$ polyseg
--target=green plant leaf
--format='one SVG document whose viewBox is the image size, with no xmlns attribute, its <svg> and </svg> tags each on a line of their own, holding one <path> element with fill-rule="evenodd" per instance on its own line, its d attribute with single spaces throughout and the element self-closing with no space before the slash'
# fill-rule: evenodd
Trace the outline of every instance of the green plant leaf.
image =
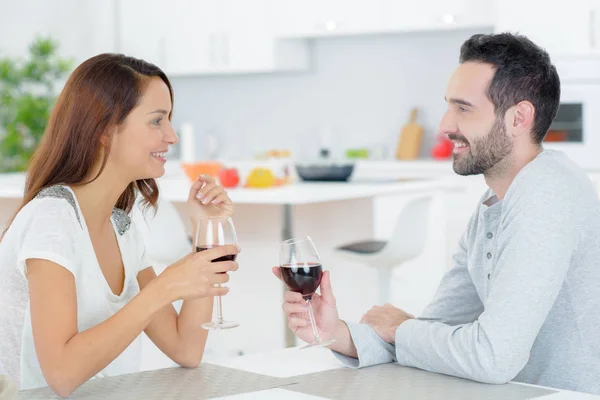
<svg viewBox="0 0 600 400">
<path fill-rule="evenodd" d="M 58 48 L 58 43 L 54 40 L 48 37 L 37 36 L 31 44 L 29 48 L 30 53 L 33 58 L 47 58 L 53 55 L 57 52 Z"/>
<path fill-rule="evenodd" d="M 74 60 L 61 58 L 58 54 L 58 43 L 49 37 L 36 37 L 29 47 L 29 56 L 24 60 L 6 57 L 0 59 L 0 172 L 17 171 L 25 170 L 33 153 L 37 147 L 45 129 L 51 109 L 55 102 L 54 83 L 63 80 L 72 67 Z"/>
<path fill-rule="evenodd" d="M 16 61 L 8 58 L 2 58 L 0 61 L 0 86 L 3 87 L 18 85 L 20 81 L 20 72 L 17 65 Z"/>
</svg>

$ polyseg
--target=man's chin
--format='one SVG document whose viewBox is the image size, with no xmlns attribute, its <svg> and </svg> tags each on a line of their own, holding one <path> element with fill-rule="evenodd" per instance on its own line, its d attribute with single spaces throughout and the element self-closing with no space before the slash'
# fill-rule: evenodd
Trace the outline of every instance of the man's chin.
<svg viewBox="0 0 600 400">
<path fill-rule="evenodd" d="M 482 172 L 477 171 L 468 161 L 465 157 L 454 155 L 453 164 L 453 169 L 456 174 L 463 176 L 467 176 L 478 175 Z"/>
<path fill-rule="evenodd" d="M 456 174 L 461 175 L 465 175 L 464 173 L 466 168 L 465 161 L 460 155 L 454 154 L 453 155 L 453 169 Z"/>
</svg>

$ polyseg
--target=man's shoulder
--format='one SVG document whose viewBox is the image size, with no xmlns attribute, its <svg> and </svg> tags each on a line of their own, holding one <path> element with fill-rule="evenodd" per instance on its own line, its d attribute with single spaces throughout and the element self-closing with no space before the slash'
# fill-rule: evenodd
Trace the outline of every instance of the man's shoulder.
<svg viewBox="0 0 600 400">
<path fill-rule="evenodd" d="M 571 201 L 581 201 L 592 200 L 597 201 L 597 195 L 591 181 L 585 171 L 562 152 L 553 150 L 545 150 L 518 173 L 506 194 L 505 202 L 510 203 L 542 197 L 558 200 Z"/>
</svg>

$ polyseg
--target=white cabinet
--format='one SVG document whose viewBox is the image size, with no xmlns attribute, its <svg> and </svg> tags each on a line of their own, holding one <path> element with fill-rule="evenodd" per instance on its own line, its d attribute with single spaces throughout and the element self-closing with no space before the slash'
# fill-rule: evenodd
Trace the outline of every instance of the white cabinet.
<svg viewBox="0 0 600 400">
<path fill-rule="evenodd" d="M 120 0 L 119 5 L 120 21 L 119 25 L 120 49 L 125 53 L 155 63 L 170 75 L 184 75 L 267 72 L 285 69 L 304 69 L 308 67 L 308 44 L 299 42 L 279 41 L 274 37 L 268 0 Z"/>
<path fill-rule="evenodd" d="M 221 68 L 230 71 L 254 71 L 263 69 L 270 69 L 273 64 L 273 52 L 274 40 L 268 18 L 268 10 L 264 0 L 220 0 L 225 18 L 222 24 L 219 36 L 219 59 Z"/>
<path fill-rule="evenodd" d="M 600 55 L 600 0 L 580 0 L 545 2 L 541 5 L 537 2 L 525 2 L 514 0 L 495 0 L 496 27 L 496 32 L 518 32 L 529 37 L 532 41 L 546 49 L 553 56 L 577 56 Z"/>
<path fill-rule="evenodd" d="M 381 31 L 385 22 L 383 0 L 271 0 L 277 34 L 282 37 L 303 37 L 326 36 L 344 34 L 361 34 Z"/>
<path fill-rule="evenodd" d="M 164 68 L 167 59 L 166 48 L 166 34 L 170 27 L 171 19 L 170 14 L 165 12 L 167 3 L 165 0 L 124 0 L 118 2 L 118 17 L 116 30 L 118 35 L 118 51 L 128 56 L 140 58 Z"/>
<path fill-rule="evenodd" d="M 220 65 L 220 54 L 218 50 L 219 32 L 223 17 L 217 0 L 190 1 L 186 0 L 165 1 L 170 9 L 170 15 L 166 31 L 164 32 L 165 56 L 164 68 L 167 73 L 176 75 L 180 74 L 185 75 L 213 69 Z"/>
<path fill-rule="evenodd" d="M 267 72 L 281 70 L 296 70 L 307 69 L 309 65 L 309 57 L 308 44 L 300 41 L 288 41 L 277 39 L 274 34 L 273 22 L 269 0 L 218 0 L 221 7 L 220 14 L 223 18 L 215 41 L 216 45 L 217 63 L 216 68 L 223 73 L 250 72 Z"/>
<path fill-rule="evenodd" d="M 408 2 L 393 0 L 384 0 L 386 12 L 386 30 L 397 31 L 432 30 L 489 27 L 493 26 L 492 7 L 491 2 L 486 0 L 427 0 Z"/>
<path fill-rule="evenodd" d="M 102 53 L 113 53 L 117 51 L 118 42 L 116 17 L 117 17 L 116 1 L 100 1 L 89 1 L 79 2 L 86 5 L 84 18 L 78 17 L 84 21 L 85 26 L 75 35 L 70 31 L 70 36 L 80 36 L 83 44 L 83 48 L 81 52 L 82 58 L 86 59 L 92 56 Z"/>
<path fill-rule="evenodd" d="M 272 0 L 278 35 L 285 37 L 311 37 L 378 33 L 390 33 L 407 31 L 469 28 L 480 27 L 491 27 L 493 22 L 491 1 L 476 0 L 425 0 L 409 2 L 394 0 Z"/>
<path fill-rule="evenodd" d="M 114 36 L 112 32 L 113 9 L 110 1 L 100 5 L 93 1 L 70 0 L 64 0 L 56 2 L 50 2 L 43 0 L 30 0 L 26 1 L 14 1 L 7 4 L 0 16 L 0 54 L 15 57 L 25 57 L 28 53 L 29 46 L 36 36 L 50 37 L 58 42 L 59 48 L 58 55 L 63 58 L 72 58 L 76 65 L 88 58 L 99 53 L 114 50 Z"/>
</svg>

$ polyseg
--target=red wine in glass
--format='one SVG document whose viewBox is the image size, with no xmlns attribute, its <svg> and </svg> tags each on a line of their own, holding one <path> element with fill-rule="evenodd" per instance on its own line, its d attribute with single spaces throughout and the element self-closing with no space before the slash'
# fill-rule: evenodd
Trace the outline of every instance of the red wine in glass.
<svg viewBox="0 0 600 400">
<path fill-rule="evenodd" d="M 213 264 L 214 262 L 231 261 L 235 261 L 237 257 L 237 255 L 226 255 L 213 260 L 212 259 Z M 214 248 L 219 247 L 221 246 L 197 246 L 196 248 L 196 252 L 200 252 L 208 250 Z"/>
<path fill-rule="evenodd" d="M 321 282 L 322 274 L 322 268 L 321 264 L 313 263 L 305 263 L 303 264 L 289 264 L 281 266 L 281 275 L 284 282 L 289 288 L 291 291 L 300 293 L 306 299 L 311 299 Z"/>
<path fill-rule="evenodd" d="M 195 251 L 200 252 L 226 245 L 237 245 L 238 243 L 236 234 L 232 219 L 229 217 L 209 217 L 199 219 L 196 231 L 196 235 L 194 245 Z M 202 325 L 206 329 L 217 329 L 215 330 L 235 328 L 240 325 L 237 322 L 224 320 L 222 306 L 222 299 L 218 295 L 215 299 L 215 305 L 216 315 L 213 320 Z M 236 255 L 226 255 L 212 260 L 212 262 L 232 261 L 236 261 Z"/>
<path fill-rule="evenodd" d="M 323 273 L 322 266 L 318 253 L 311 238 L 309 236 L 294 238 L 285 241 L 280 244 L 280 248 L 279 263 L 282 280 L 291 291 L 299 293 L 302 295 L 307 305 L 313 336 L 313 341 L 309 344 L 303 347 L 303 349 L 312 347 L 327 346 L 335 342 L 335 339 L 327 340 L 321 339 L 316 322 L 312 306 L 312 297 L 320 285 Z"/>
</svg>

